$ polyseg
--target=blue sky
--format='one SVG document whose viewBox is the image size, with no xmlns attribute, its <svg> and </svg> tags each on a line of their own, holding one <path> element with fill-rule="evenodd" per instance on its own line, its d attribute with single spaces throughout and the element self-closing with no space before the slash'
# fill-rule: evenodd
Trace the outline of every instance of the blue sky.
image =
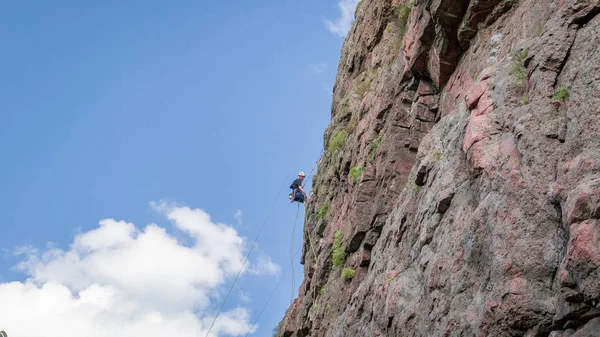
<svg viewBox="0 0 600 337">
<path fill-rule="evenodd" d="M 234 318 L 253 321 L 288 260 L 295 206 L 286 201 L 288 183 L 299 170 L 310 171 L 322 147 L 322 134 L 330 119 L 331 95 L 341 46 L 356 0 L 256 1 L 203 2 L 121 1 L 96 2 L 66 1 L 1 2 L 0 7 L 0 41 L 4 42 L 0 58 L 0 157 L 0 229 L 0 291 L 11 291 L 7 285 L 32 287 L 63 286 L 72 293 L 72 304 L 84 297 L 78 291 L 126 291 L 146 284 L 146 278 L 119 279 L 92 272 L 113 261 L 99 253 L 122 248 L 119 254 L 173 258 L 164 268 L 183 262 L 195 268 L 195 257 L 210 240 L 207 232 L 228 239 L 238 256 L 223 252 L 213 260 L 236 267 L 254 238 L 282 184 L 285 188 L 259 240 L 260 249 L 251 256 L 251 268 L 241 278 L 225 310 L 248 309 Z M 156 283 L 156 287 L 198 287 L 191 293 L 209 297 L 210 303 L 195 302 L 184 308 L 173 308 L 166 298 L 147 298 L 154 288 L 127 299 L 137 304 L 149 302 L 165 320 L 192 308 L 198 320 L 208 317 L 231 282 L 231 272 L 222 266 L 223 278 L 214 284 L 205 279 L 206 269 L 188 280 L 189 284 Z M 259 322 L 260 326 L 253 336 L 269 336 L 290 302 L 291 280 L 289 274 Z M 0 328 L 18 337 L 20 328 L 8 311 L 0 311 Z M 126 267 L 107 271 L 161 278 L 160 269 Z M 147 251 L 143 239 L 182 255 Z M 301 265 L 295 260 L 296 287 L 302 279 Z M 301 223 L 295 234 L 295 243 L 302 241 Z M 121 258 L 141 266 L 149 261 Z M 228 225 L 238 230 L 235 235 L 228 231 Z M 28 330 L 27 337 L 35 337 L 36 331 Z"/>
</svg>

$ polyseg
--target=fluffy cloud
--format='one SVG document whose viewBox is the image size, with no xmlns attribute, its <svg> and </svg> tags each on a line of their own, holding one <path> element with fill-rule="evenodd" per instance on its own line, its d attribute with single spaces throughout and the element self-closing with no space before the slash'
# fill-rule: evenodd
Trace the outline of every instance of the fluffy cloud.
<svg viewBox="0 0 600 337">
<path fill-rule="evenodd" d="M 340 0 L 337 5 L 341 12 L 341 16 L 334 22 L 327 20 L 325 22 L 329 31 L 341 37 L 345 37 L 345 36 L 351 27 L 354 19 L 354 12 L 359 1 L 360 0 Z"/>
<path fill-rule="evenodd" d="M 234 217 L 237 221 L 238 222 L 238 226 L 241 226 L 243 222 L 242 219 L 242 211 L 238 209 L 236 211 L 234 215 Z"/>
<path fill-rule="evenodd" d="M 254 267 L 249 270 L 252 274 L 260 275 L 264 275 L 269 274 L 276 275 L 280 272 L 280 267 L 276 264 L 271 261 L 270 257 L 266 256 L 260 256 L 257 261 Z"/>
<path fill-rule="evenodd" d="M 0 322 L 11 337 L 47 337 L 49 330 L 64 337 L 120 336 L 124 337 L 153 336 L 204 336 L 214 317 L 216 304 L 222 300 L 221 295 L 228 279 L 235 275 L 242 266 L 248 244 L 231 226 L 212 222 L 209 215 L 202 210 L 171 206 L 161 203 L 152 205 L 188 237 L 190 244 L 185 244 L 154 223 L 140 229 L 131 223 L 109 219 L 102 220 L 99 227 L 76 236 L 67 251 L 50 247 L 42 252 L 28 246 L 17 251 L 24 259 L 17 267 L 29 276 L 25 282 L 0 283 Z M 244 335 L 250 327 L 250 313 L 244 307 L 237 307 L 220 315 L 211 332 L 211 336 Z M 254 274 L 276 274 L 280 269 L 266 256 L 260 256 L 256 262 L 249 265 L 244 272 Z"/>
</svg>

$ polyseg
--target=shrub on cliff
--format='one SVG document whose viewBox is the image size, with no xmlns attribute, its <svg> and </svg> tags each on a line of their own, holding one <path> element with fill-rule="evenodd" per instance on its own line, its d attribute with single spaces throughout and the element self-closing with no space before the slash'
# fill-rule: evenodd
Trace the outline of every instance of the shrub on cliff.
<svg viewBox="0 0 600 337">
<path fill-rule="evenodd" d="M 406 27 L 409 21 L 409 17 L 411 12 L 414 5 L 414 1 L 409 1 L 404 4 L 400 6 L 395 9 L 396 20 L 395 24 L 398 30 L 398 34 L 401 39 L 406 31 Z"/>
<path fill-rule="evenodd" d="M 511 74 L 515 80 L 517 85 L 522 87 L 526 84 L 527 78 L 526 70 L 524 66 L 524 63 L 527 58 L 528 54 L 528 49 L 526 48 L 517 52 L 513 55 L 513 59 L 511 67 Z"/>
<path fill-rule="evenodd" d="M 341 230 L 338 230 L 335 235 L 334 245 L 333 246 L 333 250 L 332 261 L 333 265 L 339 268 L 342 267 L 345 261 L 345 252 L 341 245 L 341 244 L 343 233 Z"/>
<path fill-rule="evenodd" d="M 358 166 L 360 167 L 355 167 L 350 170 L 350 175 L 352 179 L 353 182 L 356 183 L 360 182 L 360 180 L 362 176 L 364 171 L 364 167 L 362 166 Z"/>
<path fill-rule="evenodd" d="M 342 278 L 345 280 L 352 280 L 355 275 L 355 270 L 351 268 L 344 268 L 342 271 Z"/>
<path fill-rule="evenodd" d="M 553 100 L 559 102 L 565 102 L 569 97 L 569 92 L 567 86 L 564 84 L 562 84 L 560 89 L 553 95 Z"/>
<path fill-rule="evenodd" d="M 344 145 L 346 140 L 347 134 L 347 132 L 342 130 L 335 133 L 335 135 L 331 138 L 329 142 L 328 147 L 329 152 L 334 153 L 340 150 Z"/>
<path fill-rule="evenodd" d="M 383 139 L 383 129 L 380 133 L 378 138 L 374 141 L 373 146 L 370 151 L 369 153 L 368 160 L 369 162 L 373 162 L 376 158 L 378 149 Z"/>
<path fill-rule="evenodd" d="M 325 217 L 326 216 L 328 211 L 328 207 L 329 207 L 327 202 L 326 202 L 322 204 L 317 213 L 316 216 L 317 219 L 321 219 Z"/>
</svg>

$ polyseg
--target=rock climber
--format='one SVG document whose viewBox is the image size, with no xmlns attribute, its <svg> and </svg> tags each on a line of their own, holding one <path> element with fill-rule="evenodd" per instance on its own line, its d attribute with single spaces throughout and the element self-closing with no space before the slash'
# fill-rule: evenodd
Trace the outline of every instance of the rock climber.
<svg viewBox="0 0 600 337">
<path fill-rule="evenodd" d="M 306 200 L 307 200 L 306 192 L 304 190 L 302 186 L 302 181 L 305 179 L 306 175 L 305 173 L 301 171 L 298 175 L 298 179 L 294 180 L 290 187 L 292 191 L 289 196 L 290 200 L 292 200 L 292 202 L 296 201 L 302 203 Z"/>
</svg>

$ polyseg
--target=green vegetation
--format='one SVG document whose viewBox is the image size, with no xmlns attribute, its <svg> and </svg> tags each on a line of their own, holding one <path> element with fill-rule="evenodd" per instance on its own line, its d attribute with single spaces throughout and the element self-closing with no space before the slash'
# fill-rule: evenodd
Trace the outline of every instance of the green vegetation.
<svg viewBox="0 0 600 337">
<path fill-rule="evenodd" d="M 394 15 L 393 28 L 389 27 L 385 30 L 389 33 L 391 33 L 395 30 L 394 34 L 397 36 L 389 39 L 390 43 L 389 47 L 390 51 L 390 57 L 388 62 L 392 62 L 400 52 L 402 48 L 403 42 L 403 38 L 407 30 L 410 14 L 414 5 L 414 1 L 411 1 L 399 6 L 394 9 Z"/>
<path fill-rule="evenodd" d="M 326 305 L 325 309 L 324 310 L 324 311 L 326 314 L 329 310 L 329 305 Z"/>
<path fill-rule="evenodd" d="M 569 97 L 569 92 L 567 86 L 564 84 L 562 84 L 560 89 L 558 91 L 557 90 L 553 96 L 553 100 L 559 102 L 565 102 Z"/>
<path fill-rule="evenodd" d="M 525 69 L 520 63 L 513 62 L 511 70 L 511 75 L 516 79 L 518 84 L 523 84 L 526 78 Z"/>
<path fill-rule="evenodd" d="M 334 242 L 333 249 L 332 261 L 333 265 L 339 268 L 342 267 L 345 261 L 345 252 L 341 245 L 341 244 L 343 233 L 340 229 L 335 234 L 335 238 Z"/>
<path fill-rule="evenodd" d="M 321 219 L 325 217 L 327 215 L 329 206 L 327 202 L 326 202 L 322 204 L 317 213 L 316 216 L 317 219 Z"/>
<path fill-rule="evenodd" d="M 436 150 L 433 151 L 432 156 L 433 160 L 436 162 L 440 160 L 442 155 L 441 151 L 440 151 L 436 149 Z"/>
<path fill-rule="evenodd" d="M 358 118 L 359 120 L 358 113 L 353 112 L 351 116 L 350 120 L 346 126 L 346 131 L 349 133 L 353 133 L 356 128 L 358 124 Z"/>
<path fill-rule="evenodd" d="M 376 158 L 377 154 L 377 151 L 382 141 L 383 137 L 383 129 L 380 133 L 379 137 L 377 138 L 373 144 L 373 146 L 370 151 L 369 153 L 368 160 L 369 162 L 373 162 Z"/>
<path fill-rule="evenodd" d="M 325 288 L 323 285 L 319 291 L 319 295 L 321 296 L 325 294 L 326 290 L 325 292 Z"/>
<path fill-rule="evenodd" d="M 521 101 L 522 105 L 525 105 L 529 104 L 529 98 L 526 96 L 522 98 Z"/>
<path fill-rule="evenodd" d="M 352 113 L 348 105 L 348 103 L 344 103 L 339 106 L 336 112 L 335 119 L 338 123 L 345 119 L 348 119 L 349 117 Z"/>
<path fill-rule="evenodd" d="M 362 166 L 352 168 L 350 171 L 350 175 L 352 179 L 352 180 L 355 184 L 359 182 L 362 176 L 364 171 L 364 167 L 361 165 Z"/>
<path fill-rule="evenodd" d="M 347 135 L 347 132 L 343 130 L 336 132 L 330 140 L 328 146 L 328 151 L 332 153 L 334 153 L 340 150 L 345 144 L 346 139 Z"/>
<path fill-rule="evenodd" d="M 528 48 L 525 48 L 520 51 L 516 53 L 515 54 L 514 56 L 516 61 L 522 64 L 526 59 L 528 55 Z"/>
<path fill-rule="evenodd" d="M 414 5 L 414 1 L 410 1 L 400 6 L 395 9 L 396 21 L 396 26 L 398 31 L 399 39 L 402 39 L 406 31 L 406 28 L 409 21 L 410 14 Z"/>
<path fill-rule="evenodd" d="M 403 20 L 407 21 L 409 17 L 411 12 L 414 5 L 414 1 L 408 1 L 408 2 L 399 7 L 399 15 Z"/>
<path fill-rule="evenodd" d="M 354 91 L 360 98 L 362 101 L 362 99 L 367 92 L 370 91 L 371 88 L 370 81 L 364 80 L 362 82 L 355 86 Z"/>
<path fill-rule="evenodd" d="M 515 79 L 519 86 L 523 86 L 525 83 L 527 78 L 526 71 L 525 66 L 524 68 L 524 63 L 528 55 L 528 49 L 526 48 L 520 51 L 516 52 L 513 56 L 513 60 L 511 68 L 511 74 Z"/>
<path fill-rule="evenodd" d="M 342 278 L 345 280 L 352 280 L 355 275 L 355 270 L 351 268 L 344 268 L 342 271 Z"/>
</svg>

